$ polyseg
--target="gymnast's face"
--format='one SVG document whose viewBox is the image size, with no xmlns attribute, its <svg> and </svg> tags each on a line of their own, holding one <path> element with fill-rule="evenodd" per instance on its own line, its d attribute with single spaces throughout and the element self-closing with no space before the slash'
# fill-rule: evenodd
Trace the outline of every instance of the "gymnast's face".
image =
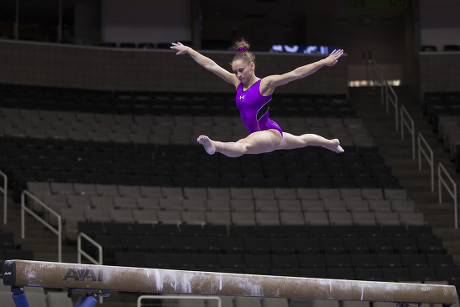
<svg viewBox="0 0 460 307">
<path fill-rule="evenodd" d="M 239 59 L 232 62 L 232 70 L 235 75 L 243 84 L 247 85 L 247 84 L 254 74 L 254 70 L 255 66 L 254 62 L 249 62 Z"/>
</svg>

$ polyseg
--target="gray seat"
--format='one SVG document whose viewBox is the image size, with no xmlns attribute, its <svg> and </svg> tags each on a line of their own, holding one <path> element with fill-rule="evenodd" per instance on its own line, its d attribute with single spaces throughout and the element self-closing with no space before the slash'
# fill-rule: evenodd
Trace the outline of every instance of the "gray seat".
<svg viewBox="0 0 460 307">
<path fill-rule="evenodd" d="M 353 199 L 352 200 L 348 199 L 347 201 L 346 199 L 346 206 L 347 210 L 352 211 L 369 212 L 369 205 L 367 200 Z"/>
<path fill-rule="evenodd" d="M 96 184 L 96 191 L 98 195 L 106 196 L 105 195 L 115 196 L 120 194 L 118 190 L 118 186 L 116 185 L 100 184 Z"/>
<path fill-rule="evenodd" d="M 91 206 L 91 200 L 90 196 L 86 195 L 67 195 L 66 199 L 68 206 L 73 207 L 90 208 Z"/>
<path fill-rule="evenodd" d="M 319 197 L 319 198 L 324 200 L 327 199 L 334 199 L 336 200 L 341 199 L 340 190 L 338 189 L 318 189 Z"/>
<path fill-rule="evenodd" d="M 140 186 L 140 188 L 141 196 L 146 197 L 160 197 L 162 196 L 162 192 L 160 187 L 148 186 Z"/>
<path fill-rule="evenodd" d="M 253 197 L 252 189 L 248 188 L 237 188 L 233 187 L 231 188 L 230 189 L 230 197 L 231 199 L 242 200 L 251 200 L 255 197 Z"/>
<path fill-rule="evenodd" d="M 289 307 L 288 299 L 284 298 L 263 298 L 262 303 L 263 307 Z"/>
<path fill-rule="evenodd" d="M 255 213 L 256 223 L 258 225 L 269 225 L 271 226 L 276 225 L 280 225 L 280 218 L 278 212 L 257 212 Z"/>
<path fill-rule="evenodd" d="M 231 216 L 229 211 L 208 211 L 204 213 L 207 215 L 206 216 L 206 220 L 208 224 L 215 225 L 230 225 L 231 223 Z"/>
<path fill-rule="evenodd" d="M 425 223 L 423 213 L 419 212 L 400 212 L 400 219 L 402 224 L 408 226 L 421 226 L 425 225 Z"/>
<path fill-rule="evenodd" d="M 234 307 L 262 307 L 262 302 L 261 298 L 257 297 L 253 297 L 237 296 L 234 301 Z"/>
<path fill-rule="evenodd" d="M 275 198 L 279 200 L 296 200 L 297 198 L 297 194 L 295 189 L 293 188 L 275 188 L 274 191 Z"/>
<path fill-rule="evenodd" d="M 157 211 L 158 222 L 165 224 L 180 224 L 182 221 L 181 211 L 179 210 L 169 209 L 167 210 L 163 210 Z"/>
<path fill-rule="evenodd" d="M 231 213 L 231 223 L 234 225 L 255 225 L 255 215 L 254 211 L 234 211 L 232 212 Z"/>
<path fill-rule="evenodd" d="M 208 199 L 230 199 L 230 193 L 228 188 L 209 188 L 207 189 Z"/>
<path fill-rule="evenodd" d="M 303 200 L 318 200 L 320 196 L 319 195 L 318 189 L 312 188 L 297 188 L 296 190 L 297 198 Z"/>
<path fill-rule="evenodd" d="M 377 225 L 375 215 L 373 212 L 356 211 L 352 211 L 351 213 L 353 224 L 358 225 L 368 226 L 372 226 Z"/>
<path fill-rule="evenodd" d="M 255 199 L 254 205 L 256 211 L 264 211 L 268 212 L 270 211 L 274 212 L 278 212 L 279 210 L 277 201 L 273 199 L 264 199 L 266 200 L 260 199 Z"/>
<path fill-rule="evenodd" d="M 113 208 L 109 210 L 109 215 L 111 220 L 117 223 L 133 223 L 135 222 L 132 209 L 117 209 Z"/>
<path fill-rule="evenodd" d="M 48 291 L 47 294 L 48 307 L 73 307 L 73 304 L 72 299 L 68 298 L 67 294 L 66 292 L 62 292 Z"/>
<path fill-rule="evenodd" d="M 109 207 L 103 207 L 101 208 L 93 208 L 85 210 L 84 213 L 85 218 L 87 221 L 98 222 L 110 222 L 111 220 L 109 213 Z"/>
<path fill-rule="evenodd" d="M 394 226 L 401 225 L 399 214 L 395 212 L 375 212 L 376 220 L 378 224 L 388 226 Z"/>
<path fill-rule="evenodd" d="M 50 185 L 50 189 L 52 193 L 57 194 L 72 194 L 74 193 L 73 184 L 71 183 L 52 182 L 51 182 Z"/>
<path fill-rule="evenodd" d="M 134 186 L 122 185 L 118 185 L 119 195 L 123 196 L 132 197 L 140 196 L 141 194 L 141 192 L 139 186 Z"/>
<path fill-rule="evenodd" d="M 381 200 L 371 199 L 367 202 L 369 203 L 369 208 L 371 211 L 378 212 L 391 212 L 392 210 L 391 206 L 391 202 L 387 200 Z"/>
<path fill-rule="evenodd" d="M 304 212 L 304 215 L 305 223 L 309 225 L 314 225 L 318 226 L 329 225 L 329 221 L 328 216 L 326 212 L 313 212 L 309 211 L 311 212 Z"/>
<path fill-rule="evenodd" d="M 375 199 L 379 200 L 384 199 L 383 190 L 378 188 L 362 188 L 361 191 L 363 198 L 364 199 Z"/>
<path fill-rule="evenodd" d="M 198 188 L 184 187 L 183 191 L 185 199 L 193 199 L 206 200 L 207 198 L 207 192 L 206 188 Z"/>
<path fill-rule="evenodd" d="M 253 212 L 255 211 L 254 202 L 251 197 L 251 199 L 231 199 L 230 202 L 230 210 L 233 211 L 238 211 Z"/>
<path fill-rule="evenodd" d="M 354 225 L 353 224 L 352 217 L 350 213 L 348 212 L 329 212 L 329 220 L 331 225 L 342 226 Z"/>
<path fill-rule="evenodd" d="M 393 200 L 392 199 L 391 204 L 393 211 L 400 212 L 415 212 L 415 202 L 412 200 L 404 200 L 400 199 L 402 200 Z"/>
<path fill-rule="evenodd" d="M 324 202 L 325 210 L 327 211 L 331 211 L 340 212 L 347 211 L 347 204 L 344 200 L 332 199 L 325 199 Z"/>
<path fill-rule="evenodd" d="M 136 209 L 137 207 L 137 203 L 136 198 L 132 197 L 127 197 L 115 196 L 113 199 L 115 208 L 126 209 Z"/>
<path fill-rule="evenodd" d="M 253 188 L 252 191 L 253 196 L 255 200 L 273 200 L 275 199 L 274 190 L 271 188 Z"/>
<path fill-rule="evenodd" d="M 191 199 L 184 199 L 182 202 L 182 207 L 184 210 L 193 211 L 205 211 L 206 209 L 206 201 L 205 199 L 197 198 L 193 198 Z"/>
<path fill-rule="evenodd" d="M 384 196 L 386 199 L 393 200 L 404 200 L 408 199 L 407 190 L 403 189 L 395 189 L 385 188 L 384 191 Z"/>
<path fill-rule="evenodd" d="M 136 198 L 137 206 L 140 210 L 141 209 L 147 210 L 160 209 L 158 198 L 150 197 L 138 197 Z"/>
<path fill-rule="evenodd" d="M 30 192 L 37 197 L 42 199 L 41 197 L 45 195 L 51 194 L 51 190 L 49 182 L 28 182 L 27 184 L 27 188 L 29 192 Z"/>
<path fill-rule="evenodd" d="M 161 187 L 161 189 L 163 197 L 168 198 L 184 199 L 183 198 L 183 192 L 181 187 Z"/>
<path fill-rule="evenodd" d="M 84 195 L 96 195 L 97 193 L 96 186 L 95 184 L 83 183 L 74 183 L 74 190 L 75 194 Z"/>
<path fill-rule="evenodd" d="M 302 211 L 321 211 L 319 212 L 325 211 L 325 207 L 324 202 L 323 200 L 315 199 L 305 199 L 301 201 L 301 205 Z"/>
<path fill-rule="evenodd" d="M 280 223 L 283 225 L 305 225 L 304 215 L 297 212 L 288 211 L 284 211 L 279 213 L 280 217 Z"/>
<path fill-rule="evenodd" d="M 158 223 L 157 210 L 133 210 L 133 217 L 134 221 L 140 224 L 153 224 Z"/>
<path fill-rule="evenodd" d="M 208 199 L 207 202 L 207 206 L 208 210 L 213 211 L 224 211 L 229 212 L 230 210 L 230 200 L 228 199 Z"/>
<path fill-rule="evenodd" d="M 282 211 L 290 211 L 299 212 L 299 214 L 302 210 L 300 201 L 296 199 L 279 199 L 278 202 L 279 210 Z"/>
<path fill-rule="evenodd" d="M 340 194 L 342 199 L 346 200 L 353 199 L 353 200 L 358 199 L 362 199 L 361 189 L 340 189 Z"/>
<path fill-rule="evenodd" d="M 171 210 L 175 209 L 177 210 L 182 209 L 182 198 L 160 198 L 158 200 L 160 208 L 164 210 Z"/>
<path fill-rule="evenodd" d="M 90 196 L 91 203 L 92 207 L 97 208 L 110 208 L 114 206 L 113 201 L 113 197 L 111 196 Z"/>
<path fill-rule="evenodd" d="M 192 224 L 197 225 L 195 224 L 202 225 L 206 223 L 206 219 L 205 212 L 203 211 L 182 211 L 181 215 L 182 217 L 182 223 L 188 224 Z"/>
</svg>

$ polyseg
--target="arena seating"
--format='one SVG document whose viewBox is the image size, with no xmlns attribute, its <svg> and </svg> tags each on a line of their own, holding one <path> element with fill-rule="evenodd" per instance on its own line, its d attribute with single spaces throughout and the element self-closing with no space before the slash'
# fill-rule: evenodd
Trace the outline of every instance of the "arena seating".
<svg viewBox="0 0 460 307">
<path fill-rule="evenodd" d="M 329 138 L 338 137 L 346 151 L 340 155 L 321 148 L 309 148 L 229 159 L 221 155 L 208 156 L 196 142 L 196 136 L 201 133 L 225 140 L 236 140 L 246 134 L 233 102 L 233 95 L 193 93 L 120 93 L 42 88 L 4 85 L 0 87 L 0 169 L 8 174 L 17 199 L 22 189 L 27 189 L 62 215 L 66 240 L 74 241 L 78 232 L 85 232 L 104 246 L 104 262 L 108 264 L 228 271 L 283 275 L 380 280 L 407 280 L 430 281 L 456 279 L 457 269 L 413 202 L 385 164 L 361 120 L 355 116 L 344 95 L 279 95 L 270 112 L 284 129 L 293 133 L 317 133 Z M 46 213 L 31 202 L 30 206 L 46 218 Z"/>
<path fill-rule="evenodd" d="M 460 115 L 460 92 L 431 92 L 429 93 L 425 93 L 424 100 L 425 110 L 428 120 L 433 125 L 433 131 L 437 133 L 444 146 L 444 149 L 450 153 L 451 158 L 456 164 L 456 168 L 457 172 L 460 172 Z"/>
</svg>

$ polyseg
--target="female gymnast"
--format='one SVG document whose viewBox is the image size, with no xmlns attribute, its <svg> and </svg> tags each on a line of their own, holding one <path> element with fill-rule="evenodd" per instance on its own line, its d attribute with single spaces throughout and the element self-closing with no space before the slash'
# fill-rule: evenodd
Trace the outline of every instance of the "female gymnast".
<svg viewBox="0 0 460 307">
<path fill-rule="evenodd" d="M 248 136 L 235 142 L 224 142 L 213 140 L 202 134 L 196 139 L 204 148 L 208 154 L 213 155 L 216 151 L 229 157 L 239 157 L 245 154 L 260 154 L 282 149 L 294 149 L 309 146 L 319 146 L 335 152 L 340 153 L 344 151 L 338 139 L 328 139 L 315 134 L 305 134 L 298 136 L 282 131 L 278 124 L 269 118 L 268 106 L 275 88 L 305 77 L 314 73 L 324 66 L 334 66 L 343 54 L 343 50 L 335 50 L 327 57 L 316 62 L 302 66 L 284 74 L 267 76 L 259 79 L 255 74 L 255 55 L 249 51 L 249 45 L 246 40 L 235 41 L 234 47 L 237 52 L 233 58 L 231 65 L 233 74 L 226 70 L 212 60 L 180 42 L 172 43 L 171 49 L 177 50 L 176 56 L 187 54 L 201 66 L 236 87 L 236 104 L 240 112 L 242 121 L 249 132 Z"/>
</svg>

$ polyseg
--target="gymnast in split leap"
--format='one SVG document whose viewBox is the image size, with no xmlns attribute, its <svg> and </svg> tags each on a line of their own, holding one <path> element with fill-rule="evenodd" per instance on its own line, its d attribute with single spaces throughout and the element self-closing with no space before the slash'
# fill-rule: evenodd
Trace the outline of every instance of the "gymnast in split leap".
<svg viewBox="0 0 460 307">
<path fill-rule="evenodd" d="M 259 79 L 255 74 L 255 55 L 249 51 L 249 43 L 243 39 L 234 43 L 233 47 L 237 51 L 231 63 L 233 73 L 226 70 L 207 57 L 189 47 L 178 42 L 172 44 L 170 48 L 177 51 L 176 55 L 182 55 L 187 54 L 201 66 L 236 87 L 236 104 L 240 112 L 242 121 L 249 132 L 248 136 L 235 142 L 224 142 L 213 140 L 204 135 L 200 135 L 197 140 L 204 148 L 208 154 L 213 155 L 216 151 L 229 157 L 239 157 L 245 154 L 257 154 L 271 152 L 277 150 L 302 148 L 308 146 L 319 146 L 335 152 L 340 153 L 344 151 L 338 139 L 327 139 L 321 136 L 314 134 L 293 135 L 282 131 L 278 124 L 269 118 L 269 103 L 275 88 L 293 81 L 304 78 L 314 73 L 323 67 L 335 65 L 343 54 L 343 50 L 335 50 L 327 57 L 316 62 L 302 66 L 284 74 L 267 76 Z"/>
</svg>

